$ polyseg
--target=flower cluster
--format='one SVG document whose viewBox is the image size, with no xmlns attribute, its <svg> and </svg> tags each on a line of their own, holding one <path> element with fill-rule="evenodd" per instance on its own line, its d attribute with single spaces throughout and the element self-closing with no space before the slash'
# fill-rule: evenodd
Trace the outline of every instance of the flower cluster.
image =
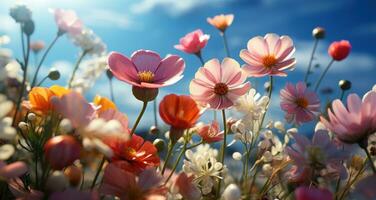
<svg viewBox="0 0 376 200">
<path fill-rule="evenodd" d="M 180 83 L 187 64 L 181 56 L 169 54 L 163 58 L 156 51 L 141 49 L 128 56 L 117 52 L 106 53 L 106 46 L 94 32 L 83 24 L 73 10 L 52 9 L 58 29 L 56 36 L 44 52 L 45 44 L 42 40 L 29 41 L 35 29 L 31 11 L 27 6 L 18 5 L 10 9 L 10 16 L 21 25 L 22 37 L 26 37 L 27 49 L 22 48 L 24 59 L 17 59 L 4 49 L 0 49 L 0 199 L 59 199 L 188 200 L 213 199 L 233 200 L 246 199 L 291 199 L 304 200 L 323 199 L 376 199 L 374 190 L 376 169 L 376 85 L 361 98 L 356 93 L 348 94 L 346 103 L 342 100 L 351 88 L 351 81 L 341 80 L 338 85 L 342 95 L 337 99 L 327 99 L 327 105 L 322 104 L 323 100 L 317 92 L 325 75 L 334 62 L 339 62 L 350 56 L 351 44 L 347 41 L 333 42 L 327 50 L 332 59 L 313 87 L 308 81 L 315 48 L 304 80 L 294 83 L 289 81 L 281 90 L 275 77 L 285 79 L 296 66 L 295 47 L 291 37 L 272 33 L 251 38 L 237 57 L 231 57 L 226 37 L 235 17 L 231 14 L 215 16 L 207 19 L 208 23 L 218 30 L 224 42 L 227 57 L 204 60 L 202 55 L 211 37 L 199 29 L 187 34 L 174 47 L 184 53 L 195 55 L 202 64 L 191 78 L 187 94 L 169 94 L 157 99 L 162 94 L 161 89 Z M 60 79 L 60 72 L 52 68 L 42 80 L 38 81 L 39 70 L 56 41 L 65 33 L 81 51 L 67 86 L 54 85 L 46 86 L 44 80 L 49 79 L 53 81 Z M 120 105 L 115 103 L 113 83 L 114 78 L 132 87 L 132 93 L 142 106 L 136 119 L 129 119 Z M 97 94 L 91 101 L 83 94 L 95 85 L 96 80 L 105 72 L 108 79 L 111 98 Z M 316 48 L 317 42 L 325 38 L 325 29 L 319 27 L 312 30 Z M 146 124 L 142 119 L 150 114 L 146 107 L 153 103 L 154 125 Z M 29 53 L 43 54 L 42 59 L 35 65 L 29 65 Z M 261 82 L 261 77 L 269 78 L 265 93 L 257 88 L 256 80 Z M 279 115 L 270 114 L 277 109 L 285 114 L 284 119 L 278 119 Z M 10 41 L 8 36 L 0 36 L 0 46 Z M 130 98 L 131 94 L 123 94 L 117 102 Z M 150 136 L 143 128 L 150 125 Z M 35 72 L 30 80 L 28 68 Z M 165 125 L 157 125 L 160 118 Z M 90 59 L 84 60 L 85 55 L 90 55 Z M 217 119 L 220 111 L 222 120 Z"/>
</svg>

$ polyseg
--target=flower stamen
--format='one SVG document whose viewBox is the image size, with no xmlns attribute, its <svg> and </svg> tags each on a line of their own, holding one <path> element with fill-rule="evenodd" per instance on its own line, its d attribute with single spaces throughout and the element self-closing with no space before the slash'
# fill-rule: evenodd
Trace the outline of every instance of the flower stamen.
<svg viewBox="0 0 376 200">
<path fill-rule="evenodd" d="M 142 83 L 143 82 L 152 83 L 154 79 L 154 73 L 151 71 L 141 71 L 140 73 L 139 71 L 137 75 L 139 79 Z"/>
<path fill-rule="evenodd" d="M 303 98 L 298 98 L 296 101 L 296 103 L 299 107 L 306 108 L 308 107 L 309 103 L 307 99 Z"/>
<path fill-rule="evenodd" d="M 277 62 L 277 60 L 274 55 L 268 55 L 264 57 L 262 63 L 263 61 L 263 65 L 267 68 L 270 68 L 274 66 Z"/>
<path fill-rule="evenodd" d="M 217 83 L 214 88 L 214 93 L 218 95 L 226 95 L 228 92 L 228 86 L 224 83 Z"/>
</svg>

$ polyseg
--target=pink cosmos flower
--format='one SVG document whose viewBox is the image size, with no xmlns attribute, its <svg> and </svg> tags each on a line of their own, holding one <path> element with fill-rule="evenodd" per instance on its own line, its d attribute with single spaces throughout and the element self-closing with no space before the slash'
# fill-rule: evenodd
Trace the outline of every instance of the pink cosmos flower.
<svg viewBox="0 0 376 200">
<path fill-rule="evenodd" d="M 96 114 L 94 106 L 86 101 L 84 97 L 78 93 L 74 92 L 67 93 L 69 94 L 64 95 L 60 98 L 53 97 L 51 98 L 51 102 L 55 110 L 65 118 L 69 119 L 72 124 L 75 128 L 87 126 L 91 120 L 95 118 Z"/>
<path fill-rule="evenodd" d="M 330 139 L 328 132 L 325 130 L 319 130 L 315 132 L 311 142 L 307 137 L 297 133 L 293 135 L 296 142 L 290 147 L 286 147 L 286 151 L 288 155 L 293 162 L 293 166 L 288 175 L 291 182 L 302 183 L 308 183 L 313 180 L 310 179 L 314 176 L 320 176 L 328 178 L 338 177 L 342 178 L 346 178 L 347 174 L 346 169 L 342 163 L 341 164 L 342 160 L 346 159 L 348 155 L 348 152 L 343 151 L 342 148 L 339 148 L 334 141 Z"/>
<path fill-rule="evenodd" d="M 286 87 L 280 91 L 280 95 L 281 101 L 280 106 L 286 113 L 285 117 L 288 122 L 293 122 L 298 125 L 313 120 L 319 114 L 320 110 L 320 101 L 318 97 L 315 92 L 308 90 L 304 82 L 300 82 L 295 85 L 291 84 L 292 83 L 287 83 Z"/>
<path fill-rule="evenodd" d="M 0 162 L 0 180 L 3 179 L 7 180 L 11 179 L 16 178 L 24 174 L 28 171 L 28 169 L 25 163 L 20 161 L 14 162 L 15 163 L 6 164 L 5 162 L 1 161 Z"/>
<path fill-rule="evenodd" d="M 223 140 L 223 132 L 220 131 L 218 122 L 216 121 L 214 121 L 210 124 L 199 126 L 197 132 L 204 142 L 209 143 L 217 142 Z"/>
<path fill-rule="evenodd" d="M 167 188 L 161 185 L 162 178 L 156 172 L 154 168 L 147 169 L 140 173 L 138 177 L 131 172 L 125 170 L 118 167 L 114 164 L 110 163 L 106 167 L 104 171 L 103 182 L 99 189 L 102 194 L 118 196 L 122 200 L 166 200 Z"/>
<path fill-rule="evenodd" d="M 138 50 L 132 54 L 130 59 L 126 57 L 119 53 L 115 52 L 110 53 L 108 60 L 108 64 L 112 73 L 113 73 L 115 77 L 122 81 L 126 82 L 134 86 L 145 88 L 158 88 L 174 84 L 178 81 L 183 77 L 182 73 L 183 73 L 185 67 L 185 63 L 183 59 L 178 56 L 174 55 L 168 55 L 163 59 L 155 52 L 147 50 Z"/>
<path fill-rule="evenodd" d="M 274 33 L 270 33 L 265 35 L 265 37 L 258 36 L 253 38 L 249 40 L 247 45 L 247 49 L 241 50 L 240 55 L 241 59 L 246 63 L 243 68 L 247 72 L 249 76 L 257 77 L 270 76 L 288 76 L 284 70 L 293 69 L 296 62 L 295 58 L 291 58 L 295 50 L 293 42 L 290 37 L 286 36 L 280 36 Z"/>
<path fill-rule="evenodd" d="M 190 84 L 190 93 L 193 99 L 203 106 L 208 106 L 213 109 L 225 109 L 233 106 L 235 101 L 241 96 L 245 94 L 250 88 L 250 82 L 244 83 L 247 77 L 240 67 L 238 62 L 231 58 L 226 58 L 220 63 L 218 59 L 212 59 L 207 62 L 196 72 L 195 77 Z"/>
<path fill-rule="evenodd" d="M 174 47 L 179 50 L 189 54 L 196 54 L 200 52 L 202 48 L 204 48 L 206 45 L 210 37 L 209 35 L 203 33 L 201 29 L 198 29 L 194 31 L 187 34 L 183 37 L 180 40 L 180 44 L 175 45 Z"/>
<path fill-rule="evenodd" d="M 177 191 L 184 199 L 195 200 L 200 200 L 201 198 L 201 192 L 199 188 L 195 185 L 193 183 L 194 176 L 186 176 L 188 175 L 184 173 L 180 173 L 176 178 L 174 184 L 173 183 L 173 188 L 177 190 Z"/>
<path fill-rule="evenodd" d="M 108 121 L 112 120 L 116 120 L 121 123 L 122 128 L 122 132 L 125 133 L 129 133 L 128 121 L 128 117 L 124 114 L 121 112 L 117 110 L 111 109 L 110 109 L 103 111 L 98 114 L 98 118 L 104 119 L 104 120 Z"/>
<path fill-rule="evenodd" d="M 298 200 L 331 200 L 333 199 L 333 195 L 332 194 L 328 189 L 322 188 L 317 188 L 305 186 L 301 186 L 295 190 L 295 199 Z"/>
<path fill-rule="evenodd" d="M 55 21 L 58 26 L 59 30 L 59 32 L 66 32 L 71 35 L 75 35 L 80 34 L 83 28 L 83 24 L 82 21 L 78 18 L 76 14 L 73 10 L 55 9 L 52 11 L 55 17 Z"/>
<path fill-rule="evenodd" d="M 322 123 L 331 131 L 335 133 L 338 138 L 342 141 L 346 143 L 358 143 L 362 142 L 366 139 L 369 134 L 376 132 L 376 91 L 369 91 L 361 100 L 358 95 L 354 94 L 348 95 L 347 100 L 347 109 L 339 99 L 334 100 L 332 104 L 332 109 L 328 109 L 328 114 L 329 120 L 325 119 L 324 117 L 320 117 Z"/>
</svg>

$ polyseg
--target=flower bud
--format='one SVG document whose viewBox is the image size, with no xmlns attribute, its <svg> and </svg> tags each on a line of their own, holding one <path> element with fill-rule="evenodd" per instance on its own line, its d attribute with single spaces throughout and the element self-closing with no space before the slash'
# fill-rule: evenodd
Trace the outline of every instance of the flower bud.
<svg viewBox="0 0 376 200">
<path fill-rule="evenodd" d="M 340 61 L 346 58 L 349 54 L 351 50 L 351 45 L 349 41 L 345 40 L 340 40 L 342 41 L 336 41 L 331 44 L 328 49 L 328 50 L 329 55 L 334 59 L 332 60 Z"/>
<path fill-rule="evenodd" d="M 273 171 L 273 169 L 271 165 L 269 164 L 264 164 L 262 167 L 262 171 L 265 175 L 269 177 L 272 173 Z"/>
<path fill-rule="evenodd" d="M 10 9 L 10 13 L 9 13 L 12 18 L 18 23 L 23 23 L 31 20 L 31 16 L 32 14 L 30 9 L 25 5 L 16 5 Z"/>
<path fill-rule="evenodd" d="M 33 113 L 29 113 L 27 117 L 29 121 L 34 122 L 36 119 L 36 115 Z"/>
<path fill-rule="evenodd" d="M 361 156 L 357 155 L 354 155 L 351 159 L 349 165 L 350 163 L 350 167 L 358 171 L 362 169 L 364 160 Z"/>
<path fill-rule="evenodd" d="M 72 165 L 65 169 L 64 174 L 67 178 L 71 186 L 78 186 L 80 184 L 82 176 L 82 171 L 79 167 Z"/>
<path fill-rule="evenodd" d="M 312 36 L 316 39 L 323 39 L 325 36 L 325 29 L 321 27 L 317 27 L 315 28 L 314 28 L 312 32 Z"/>
<path fill-rule="evenodd" d="M 20 121 L 22 122 L 19 122 L 18 127 L 22 130 L 20 131 L 27 132 L 28 130 L 28 124 L 26 122 Z"/>
<path fill-rule="evenodd" d="M 352 83 L 350 81 L 346 80 L 340 80 L 338 84 L 342 91 L 343 90 L 345 91 L 351 89 Z"/>
<path fill-rule="evenodd" d="M 74 137 L 67 135 L 61 135 L 52 138 L 48 140 L 44 146 L 44 150 L 45 156 L 52 168 L 56 170 L 60 170 L 67 166 L 71 165 L 74 161 L 80 157 L 80 153 L 81 147 Z"/>
<path fill-rule="evenodd" d="M 30 44 L 30 48 L 34 53 L 38 53 L 39 52 L 45 47 L 45 43 L 42 41 L 35 41 Z"/>
<path fill-rule="evenodd" d="M 162 152 L 164 150 L 165 146 L 165 142 L 161 139 L 156 139 L 153 141 L 153 145 L 157 148 L 158 152 Z"/>
<path fill-rule="evenodd" d="M 52 69 L 49 71 L 48 78 L 51 80 L 58 80 L 60 77 L 60 72 L 56 69 Z"/>
<path fill-rule="evenodd" d="M 24 33 L 29 36 L 33 34 L 35 29 L 35 26 L 33 21 L 31 20 L 28 21 L 23 23 L 22 28 Z"/>
<path fill-rule="evenodd" d="M 53 192 L 57 191 L 61 191 L 68 187 L 68 181 L 67 179 L 62 172 L 58 171 L 55 171 L 48 177 L 46 185 L 47 190 Z"/>
<path fill-rule="evenodd" d="M 114 78 L 113 77 L 113 73 L 108 69 L 107 68 L 106 73 L 107 77 L 110 79 Z"/>
<path fill-rule="evenodd" d="M 153 100 L 157 97 L 159 90 L 156 88 L 142 88 L 134 86 L 132 88 L 132 92 L 133 94 L 136 98 L 137 99 L 144 102 L 148 102 Z"/>
<path fill-rule="evenodd" d="M 158 135 L 160 132 L 161 131 L 157 128 L 159 127 L 157 127 L 153 125 L 154 126 L 151 126 L 149 130 L 149 134 L 154 135 Z"/>
<path fill-rule="evenodd" d="M 222 197 L 223 200 L 237 200 L 241 199 L 241 192 L 239 187 L 235 184 L 231 184 L 227 186 L 223 192 Z"/>
<path fill-rule="evenodd" d="M 240 161 L 242 158 L 242 154 L 238 152 L 234 152 L 232 155 L 232 158 L 235 160 Z"/>
<path fill-rule="evenodd" d="M 59 127 L 63 133 L 68 133 L 72 131 L 73 129 L 73 127 L 69 119 L 66 118 L 64 119 L 60 122 Z"/>
</svg>

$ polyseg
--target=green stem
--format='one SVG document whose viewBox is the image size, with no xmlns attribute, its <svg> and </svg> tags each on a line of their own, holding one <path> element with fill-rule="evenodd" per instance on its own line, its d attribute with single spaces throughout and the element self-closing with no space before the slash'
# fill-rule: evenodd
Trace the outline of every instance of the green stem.
<svg viewBox="0 0 376 200">
<path fill-rule="evenodd" d="M 158 124 L 157 111 L 157 99 L 158 98 L 154 99 L 153 103 L 153 107 L 154 121 L 154 125 L 157 129 L 158 128 Z"/>
<path fill-rule="evenodd" d="M 32 89 L 35 85 L 37 81 L 37 77 L 40 69 L 44 61 L 51 49 L 54 45 L 58 39 L 61 35 L 57 34 L 53 41 L 50 44 L 44 53 L 36 69 L 36 72 L 35 72 L 31 86 Z"/>
<path fill-rule="evenodd" d="M 314 90 L 316 93 L 323 79 L 331 66 L 334 62 L 334 59 L 332 59 L 329 63 L 328 65 L 319 78 L 319 80 L 318 80 L 314 89 Z"/>
<path fill-rule="evenodd" d="M 201 51 L 198 52 L 194 54 L 198 57 L 198 58 L 203 66 L 205 63 L 203 59 Z"/>
<path fill-rule="evenodd" d="M 44 77 L 36 86 L 41 86 L 42 85 L 44 81 L 48 79 L 48 75 Z"/>
<path fill-rule="evenodd" d="M 79 57 L 77 61 L 73 70 L 72 74 L 68 83 L 68 88 L 71 88 L 72 84 L 73 81 L 76 73 L 78 69 L 80 64 L 82 61 L 84 57 L 88 52 L 89 51 L 83 51 Z"/>
<path fill-rule="evenodd" d="M 268 93 L 268 97 L 269 99 L 265 112 L 263 114 L 261 121 L 259 125 L 259 129 L 258 133 L 260 131 L 263 125 L 266 115 L 268 109 L 271 101 L 271 99 L 273 88 L 273 83 L 274 81 L 273 76 L 270 76 L 270 85 Z M 255 140 L 256 142 L 257 137 Z"/>
<path fill-rule="evenodd" d="M 183 147 L 174 165 L 170 174 L 167 179 L 166 178 L 165 184 L 169 181 L 176 169 L 179 163 L 187 148 L 187 142 L 185 142 Z"/>
<path fill-rule="evenodd" d="M 91 191 L 95 186 L 95 185 L 100 173 L 102 170 L 104 164 L 106 160 L 105 157 L 103 157 L 97 169 L 95 176 L 93 180 L 90 189 L 91 187 Z"/>
<path fill-rule="evenodd" d="M 19 110 L 22 99 L 26 88 L 27 72 L 29 59 L 30 51 L 30 37 L 28 34 L 27 39 L 27 45 L 26 54 L 24 58 L 24 63 L 22 64 L 23 72 L 23 78 L 21 86 L 21 88 L 18 100 L 17 99 L 16 109 L 13 116 L 12 126 L 15 126 L 15 122 L 18 114 L 18 110 Z"/>
<path fill-rule="evenodd" d="M 370 165 L 372 170 L 375 175 L 376 173 L 376 169 L 375 165 L 374 165 L 370 154 L 366 147 L 362 147 L 366 154 Z"/>
<path fill-rule="evenodd" d="M 113 85 L 112 78 L 109 78 L 110 93 L 111 101 L 115 103 L 114 93 L 113 89 Z"/>
<path fill-rule="evenodd" d="M 345 93 L 345 90 L 341 90 L 340 99 L 342 101 L 344 97 Z"/>
<path fill-rule="evenodd" d="M 146 101 L 144 101 L 143 104 L 143 106 L 140 113 L 139 114 L 135 122 L 135 123 L 132 128 L 131 132 L 131 136 L 133 135 L 143 115 L 147 107 L 148 102 Z"/>
<path fill-rule="evenodd" d="M 230 54 L 230 53 L 229 49 L 226 35 L 225 31 L 220 33 L 222 34 L 221 35 L 223 39 L 225 49 L 226 55 L 227 57 L 231 57 Z"/>
<path fill-rule="evenodd" d="M 175 143 L 170 142 L 169 145 L 169 146 L 166 158 L 163 166 L 161 172 L 162 175 L 164 175 L 165 170 L 167 166 L 169 160 L 172 154 L 174 146 L 175 146 Z"/>
<path fill-rule="evenodd" d="M 224 136 L 223 143 L 221 149 L 221 153 L 220 162 L 222 163 L 222 167 L 224 166 L 224 162 L 226 150 L 227 143 L 226 145 L 227 132 L 226 115 L 224 108 L 222 111 L 223 124 L 224 128 Z M 216 197 L 219 198 L 221 186 L 222 179 L 220 179 L 219 181 L 218 179 L 217 192 Z"/>
<path fill-rule="evenodd" d="M 312 63 L 316 49 L 317 49 L 318 41 L 320 40 L 316 39 L 315 40 L 314 45 L 310 58 L 308 66 L 307 71 L 304 78 L 304 82 L 307 83 L 309 74 L 311 73 L 311 69 Z"/>
<path fill-rule="evenodd" d="M 188 147 L 187 148 L 187 149 L 191 149 L 196 147 L 204 143 L 205 142 L 201 141 Z"/>
</svg>

